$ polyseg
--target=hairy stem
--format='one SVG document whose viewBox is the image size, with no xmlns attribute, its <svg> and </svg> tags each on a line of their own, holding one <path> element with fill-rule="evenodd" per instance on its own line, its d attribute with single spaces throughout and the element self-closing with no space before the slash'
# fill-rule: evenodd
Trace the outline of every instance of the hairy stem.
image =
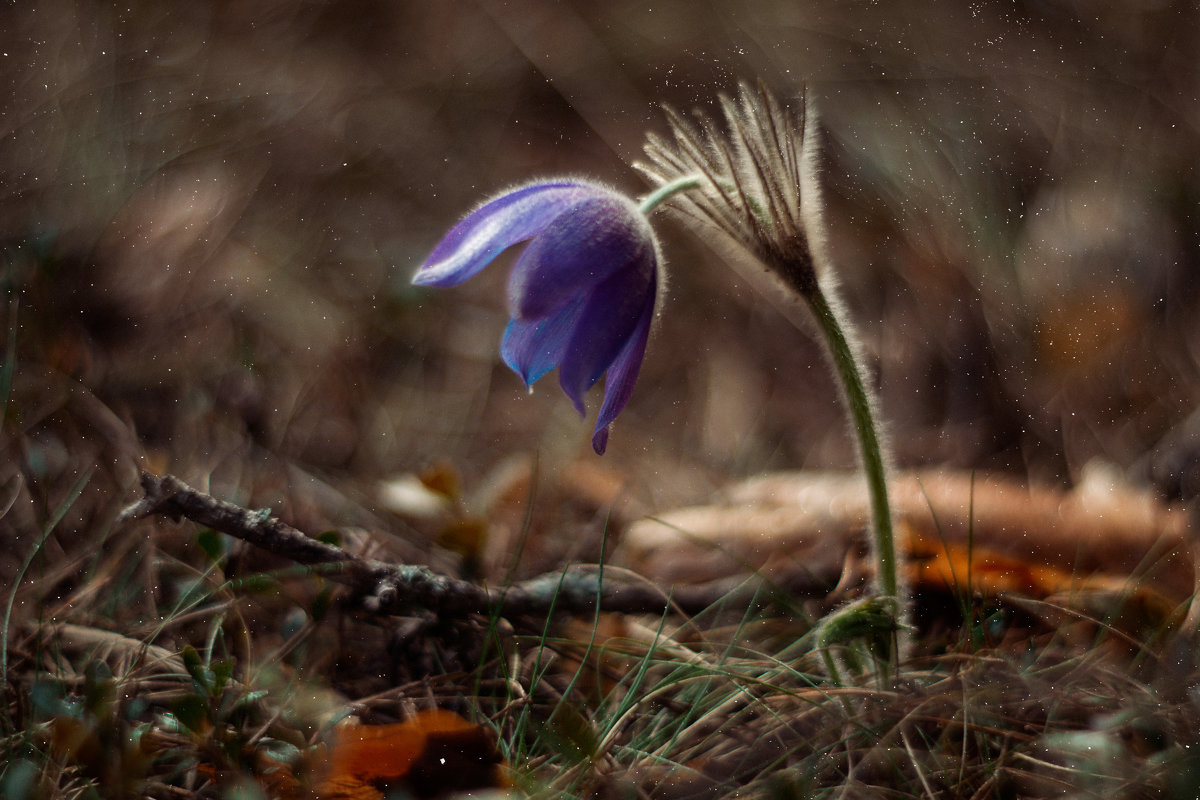
<svg viewBox="0 0 1200 800">
<path fill-rule="evenodd" d="M 881 594 L 892 602 L 898 615 L 900 598 L 895 540 L 888 498 L 885 462 L 868 392 L 845 329 L 824 293 L 819 288 L 803 294 L 825 339 L 836 371 L 843 387 L 852 423 L 857 437 L 862 465 L 868 485 L 872 512 L 878 584 Z"/>
<path fill-rule="evenodd" d="M 699 187 L 703 181 L 703 177 L 697 173 L 679 178 L 661 186 L 642 199 L 639 204 L 639 209 L 644 215 L 648 215 L 673 195 Z"/>
<path fill-rule="evenodd" d="M 859 448 L 860 457 L 870 497 L 878 593 L 890 609 L 893 622 L 902 623 L 903 610 L 894 533 L 888 497 L 886 467 L 870 396 L 849 337 L 849 325 L 841 321 L 837 310 L 820 284 L 807 239 L 801 239 L 791 247 L 759 253 L 791 290 L 805 299 L 817 323 L 840 381 Z M 639 209 L 646 214 L 674 195 L 702 186 L 703 178 L 700 174 L 688 174 L 665 183 L 641 201 Z M 750 206 L 750 216 L 770 228 L 770 217 L 761 206 Z M 753 196 L 749 193 L 743 193 L 747 199 Z"/>
</svg>

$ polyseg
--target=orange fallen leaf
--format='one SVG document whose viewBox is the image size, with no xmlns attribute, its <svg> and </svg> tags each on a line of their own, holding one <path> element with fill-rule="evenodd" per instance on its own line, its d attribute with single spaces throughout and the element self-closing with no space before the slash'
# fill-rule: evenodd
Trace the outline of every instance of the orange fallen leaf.
<svg viewBox="0 0 1200 800">
<path fill-rule="evenodd" d="M 1197 582 L 1191 518 L 1188 510 L 1163 504 L 1152 494 L 1127 486 L 1099 467 L 1085 471 L 1083 482 L 1070 492 L 1026 486 L 1003 476 L 941 471 L 897 473 L 888 482 L 899 547 L 909 555 L 914 588 L 967 590 L 986 596 L 1013 594 L 1041 598 L 1083 590 L 1125 591 L 1150 607 L 1172 609 L 1190 598 Z M 865 532 L 870 523 L 870 503 L 861 476 L 851 473 L 782 473 L 753 478 L 724 492 L 721 504 L 667 511 L 635 523 L 625 532 L 620 553 L 622 562 L 661 584 L 699 582 L 756 570 L 770 576 L 852 563 L 868 570 Z"/>
<path fill-rule="evenodd" d="M 491 730 L 469 722 L 451 711 L 437 709 L 420 712 L 411 720 L 396 724 L 372 726 L 353 723 L 338 726 L 330 743 L 324 776 L 316 785 L 316 796 L 333 800 L 380 800 L 398 789 L 421 799 L 470 789 L 503 787 L 505 782 L 502 763 Z"/>
</svg>

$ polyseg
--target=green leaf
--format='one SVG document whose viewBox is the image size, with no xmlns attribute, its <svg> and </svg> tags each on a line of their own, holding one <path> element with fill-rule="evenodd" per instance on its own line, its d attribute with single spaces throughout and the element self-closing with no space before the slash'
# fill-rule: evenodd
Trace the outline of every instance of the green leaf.
<svg viewBox="0 0 1200 800">
<path fill-rule="evenodd" d="M 78 717 L 83 709 L 80 705 L 66 702 L 64 689 L 61 681 L 49 679 L 36 679 L 30 688 L 30 700 L 36 717 L 40 719 L 48 719 L 55 716 L 63 716 Z"/>
<path fill-rule="evenodd" d="M 190 731 L 204 735 L 207 731 L 210 720 L 208 699 L 198 694 L 190 693 L 181 697 L 173 704 L 172 711 L 176 720 Z"/>
<path fill-rule="evenodd" d="M 222 694 L 233 672 L 235 666 L 233 660 L 224 660 L 211 664 L 210 668 L 210 672 L 212 676 L 212 682 L 210 686 L 210 695 L 216 697 Z"/>
<path fill-rule="evenodd" d="M 315 622 L 320 623 L 333 605 L 334 589 L 333 585 L 326 583 L 322 590 L 318 593 L 314 599 L 310 612 L 311 619 Z"/>
<path fill-rule="evenodd" d="M 567 759 L 568 763 L 574 763 L 594 757 L 599 747 L 599 742 L 596 732 L 591 723 L 577 708 L 565 702 L 560 702 L 542 729 L 547 744 Z"/>
<path fill-rule="evenodd" d="M 94 660 L 87 664 L 85 671 L 84 694 L 84 704 L 87 712 L 97 719 L 103 719 L 110 716 L 116 697 L 116 683 L 108 666 L 104 661 Z"/>
<path fill-rule="evenodd" d="M 210 529 L 204 529 L 197 534 L 197 543 L 204 552 L 210 561 L 215 564 L 220 563 L 226 554 L 227 540 L 223 535 Z"/>
<path fill-rule="evenodd" d="M 260 573 L 250 575 L 241 580 L 240 587 L 245 591 L 251 593 L 265 593 L 273 591 L 278 585 L 277 579 L 271 575 Z"/>
<path fill-rule="evenodd" d="M 185 668 L 193 680 L 200 694 L 212 695 L 213 677 L 212 672 L 206 667 L 198 653 L 191 645 L 186 645 L 181 654 Z"/>
<path fill-rule="evenodd" d="M 37 778 L 39 771 L 38 765 L 31 760 L 22 758 L 9 763 L 4 769 L 3 776 L 0 780 L 0 797 L 22 800 L 39 796 L 37 792 Z"/>
</svg>

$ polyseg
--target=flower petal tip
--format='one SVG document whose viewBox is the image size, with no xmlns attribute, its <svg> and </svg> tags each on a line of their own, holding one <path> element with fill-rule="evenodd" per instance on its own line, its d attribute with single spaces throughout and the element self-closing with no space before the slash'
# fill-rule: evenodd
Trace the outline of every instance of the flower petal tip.
<svg viewBox="0 0 1200 800">
<path fill-rule="evenodd" d="M 606 451 L 611 426 L 607 425 L 593 433 L 592 444 L 594 450 L 597 455 L 604 455 Z"/>
<path fill-rule="evenodd" d="M 434 279 L 430 271 L 423 266 L 415 272 L 411 278 L 411 284 L 415 286 L 429 286 L 434 284 Z"/>
</svg>

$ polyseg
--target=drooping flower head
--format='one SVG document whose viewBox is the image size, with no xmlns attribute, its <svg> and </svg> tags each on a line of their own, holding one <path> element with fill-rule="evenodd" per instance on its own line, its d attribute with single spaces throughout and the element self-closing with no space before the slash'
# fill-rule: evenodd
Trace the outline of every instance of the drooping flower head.
<svg viewBox="0 0 1200 800">
<path fill-rule="evenodd" d="M 507 248 L 528 242 L 512 267 L 508 283 L 508 302 L 511 319 L 501 342 L 501 357 L 529 386 L 557 367 L 561 386 L 581 414 L 585 413 L 584 394 L 604 375 L 605 389 L 592 440 L 596 453 L 605 452 L 611 424 L 627 404 L 639 371 L 656 307 L 660 277 L 658 246 L 645 216 L 634 201 L 605 186 L 577 180 L 530 183 L 485 202 L 448 232 L 413 278 L 414 284 L 441 287 L 455 286 L 477 274 Z"/>
</svg>

